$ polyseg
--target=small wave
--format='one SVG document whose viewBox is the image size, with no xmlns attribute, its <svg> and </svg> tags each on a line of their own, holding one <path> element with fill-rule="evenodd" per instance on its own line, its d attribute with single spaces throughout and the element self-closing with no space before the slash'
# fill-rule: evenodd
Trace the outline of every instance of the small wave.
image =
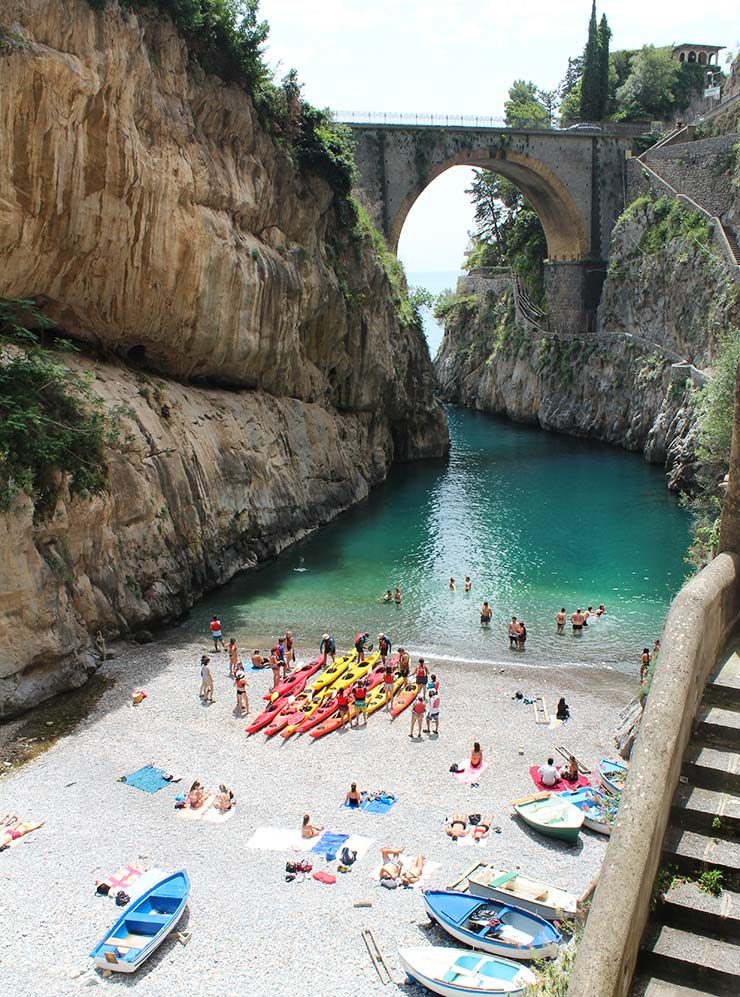
<svg viewBox="0 0 740 997">
<path fill-rule="evenodd" d="M 502 668 L 523 666 L 529 669 L 548 670 L 558 670 L 571 668 L 578 669 L 596 670 L 604 669 L 624 671 L 634 670 L 631 662 L 577 661 L 560 660 L 549 662 L 529 659 L 517 653 L 506 659 L 487 659 L 475 658 L 462 654 L 448 654 L 438 653 L 427 648 L 415 649 L 407 647 L 408 652 L 412 655 L 420 655 L 436 662 L 443 662 L 481 665 Z"/>
</svg>

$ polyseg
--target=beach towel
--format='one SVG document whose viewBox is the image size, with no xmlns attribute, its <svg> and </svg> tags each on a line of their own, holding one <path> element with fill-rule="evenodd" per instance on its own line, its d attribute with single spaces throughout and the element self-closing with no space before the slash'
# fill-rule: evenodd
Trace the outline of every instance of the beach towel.
<svg viewBox="0 0 740 997">
<path fill-rule="evenodd" d="M 356 860 L 359 861 L 367 852 L 374 842 L 374 839 L 357 835 L 350 835 L 340 848 L 338 855 L 341 853 L 342 848 L 346 848 L 356 853 Z"/>
<path fill-rule="evenodd" d="M 329 885 L 336 883 L 336 878 L 333 874 L 322 871 L 313 872 L 312 878 L 317 881 Z"/>
<path fill-rule="evenodd" d="M 441 863 L 430 861 L 426 861 L 424 867 L 420 880 L 409 888 L 420 889 L 425 887 L 428 881 L 441 867 Z M 373 870 L 370 874 L 370 878 L 380 882 L 380 873 L 382 866 L 382 861 Z M 411 858 L 407 861 L 410 865 Z"/>
<path fill-rule="evenodd" d="M 538 772 L 539 766 L 535 765 L 530 767 L 530 775 L 537 788 L 544 791 L 560 792 L 590 785 L 589 779 L 585 776 L 580 774 L 577 780 L 572 781 L 560 779 L 552 786 L 544 785 Z"/>
<path fill-rule="evenodd" d="M 316 839 L 303 839 L 300 829 L 296 830 L 263 826 L 256 829 L 246 845 L 249 849 L 256 850 L 279 851 L 309 851 L 315 843 Z"/>
<path fill-rule="evenodd" d="M 201 819 L 212 805 L 214 801 L 213 796 L 209 795 L 200 807 L 193 809 L 190 805 L 176 811 L 178 818 L 182 820 L 194 821 Z"/>
<path fill-rule="evenodd" d="M 325 831 L 311 849 L 312 852 L 323 855 L 329 861 L 333 861 L 339 853 L 342 847 L 349 839 L 349 835 L 340 833 Z"/>
<path fill-rule="evenodd" d="M 96 881 L 96 888 L 102 885 L 107 885 L 112 893 L 120 890 L 124 890 L 128 892 L 133 885 L 146 870 L 143 866 L 138 863 L 131 863 L 131 864 L 120 867 L 113 873 L 101 879 Z"/>
<path fill-rule="evenodd" d="M 124 782 L 125 784 L 151 794 L 155 793 L 169 784 L 164 777 L 166 773 L 164 770 L 148 765 L 130 774 L 123 777 L 120 781 Z"/>
<path fill-rule="evenodd" d="M 469 785 L 480 781 L 480 776 L 489 767 L 489 762 L 484 760 L 480 766 L 476 768 L 471 768 L 469 760 L 464 760 L 458 763 L 458 767 L 459 771 L 454 774 L 458 781 Z"/>
<path fill-rule="evenodd" d="M 223 812 L 214 807 L 209 808 L 207 812 L 203 816 L 203 821 L 206 822 L 216 824 L 223 824 L 233 817 L 236 809 L 232 806 L 229 810 Z"/>
</svg>

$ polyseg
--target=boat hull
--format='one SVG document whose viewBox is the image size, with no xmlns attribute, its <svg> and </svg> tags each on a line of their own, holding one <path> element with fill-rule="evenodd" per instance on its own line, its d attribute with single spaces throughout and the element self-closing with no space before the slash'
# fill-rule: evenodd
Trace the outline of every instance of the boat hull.
<svg viewBox="0 0 740 997">
<path fill-rule="evenodd" d="M 542 834 L 573 845 L 578 839 L 583 822 L 583 813 L 571 804 L 557 798 L 552 793 L 544 792 L 512 802 L 515 812 L 528 826 Z"/>
<path fill-rule="evenodd" d="M 400 948 L 398 953 L 405 971 L 409 977 L 427 989 L 444 997 L 482 997 L 502 997 L 506 995 L 514 997 L 525 993 L 525 988 L 536 983 L 536 976 L 527 968 L 504 959 L 487 956 L 471 956 L 470 950 L 432 946 L 413 948 Z M 488 970 L 484 986 L 465 986 L 466 973 L 454 974 L 454 968 L 458 963 L 477 965 Z M 481 977 L 472 972 L 468 979 L 469 983 L 474 978 L 480 981 Z"/>
<path fill-rule="evenodd" d="M 468 890 L 472 895 L 502 903 L 509 903 L 551 921 L 573 919 L 578 915 L 577 896 L 548 885 L 516 874 L 505 882 L 499 882 L 499 886 L 491 886 L 491 882 L 495 881 L 505 874 L 506 870 L 497 870 L 491 867 L 484 867 L 484 869 L 468 877 Z M 509 883 L 513 888 L 507 889 Z"/>
</svg>

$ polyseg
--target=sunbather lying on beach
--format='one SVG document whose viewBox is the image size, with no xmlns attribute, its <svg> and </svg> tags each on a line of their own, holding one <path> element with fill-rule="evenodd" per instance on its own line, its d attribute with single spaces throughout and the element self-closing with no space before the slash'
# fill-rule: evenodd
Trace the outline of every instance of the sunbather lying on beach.
<svg viewBox="0 0 740 997">
<path fill-rule="evenodd" d="M 302 838 L 311 838 L 319 836 L 323 830 L 323 825 L 312 825 L 310 821 L 310 814 L 304 814 L 301 832 Z"/>
<path fill-rule="evenodd" d="M 464 836 L 465 836 L 469 833 L 469 829 L 467 825 L 467 818 L 462 815 L 458 814 L 453 816 L 446 829 L 446 834 L 455 840 Z"/>
<path fill-rule="evenodd" d="M 233 808 L 236 804 L 236 798 L 233 792 L 224 785 L 222 783 L 219 787 L 219 792 L 216 797 L 215 804 L 216 809 L 223 813 L 227 812 Z"/>
<path fill-rule="evenodd" d="M 423 873 L 425 858 L 422 854 L 417 855 L 410 864 L 405 865 L 401 857 L 404 850 L 386 846 L 380 849 L 383 860 L 380 871 L 380 880 L 395 881 L 405 886 L 411 886 L 419 881 Z"/>
<path fill-rule="evenodd" d="M 186 802 L 186 806 L 195 809 L 199 809 L 205 802 L 209 794 L 200 783 L 198 780 L 195 780 L 190 789 L 187 795 Z"/>
<path fill-rule="evenodd" d="M 425 859 L 424 855 L 420 853 L 414 859 L 412 863 L 408 866 L 403 868 L 401 874 L 401 881 L 404 886 L 411 886 L 418 882 L 422 878 L 425 863 Z"/>
<path fill-rule="evenodd" d="M 0 851 L 8 847 L 12 842 L 25 835 L 43 826 L 44 822 L 21 821 L 17 818 L 14 818 L 12 823 L 5 825 L 0 832 Z"/>
<path fill-rule="evenodd" d="M 472 839 L 475 841 L 480 841 L 486 838 L 491 828 L 492 822 L 492 817 L 484 817 L 479 822 L 472 830 Z"/>
</svg>

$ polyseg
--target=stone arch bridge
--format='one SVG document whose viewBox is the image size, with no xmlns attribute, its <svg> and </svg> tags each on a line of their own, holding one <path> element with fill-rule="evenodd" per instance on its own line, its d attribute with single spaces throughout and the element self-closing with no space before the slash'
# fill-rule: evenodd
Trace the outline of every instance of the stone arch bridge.
<svg viewBox="0 0 740 997">
<path fill-rule="evenodd" d="M 625 206 L 624 161 L 631 140 L 618 132 L 487 127 L 351 123 L 360 178 L 359 190 L 378 226 L 395 252 L 404 222 L 416 199 L 433 180 L 452 166 L 464 165 L 494 171 L 514 183 L 536 209 L 545 233 L 548 251 L 545 273 L 551 324 L 555 327 L 592 327 L 606 269 L 610 235 L 616 219 Z"/>
</svg>

